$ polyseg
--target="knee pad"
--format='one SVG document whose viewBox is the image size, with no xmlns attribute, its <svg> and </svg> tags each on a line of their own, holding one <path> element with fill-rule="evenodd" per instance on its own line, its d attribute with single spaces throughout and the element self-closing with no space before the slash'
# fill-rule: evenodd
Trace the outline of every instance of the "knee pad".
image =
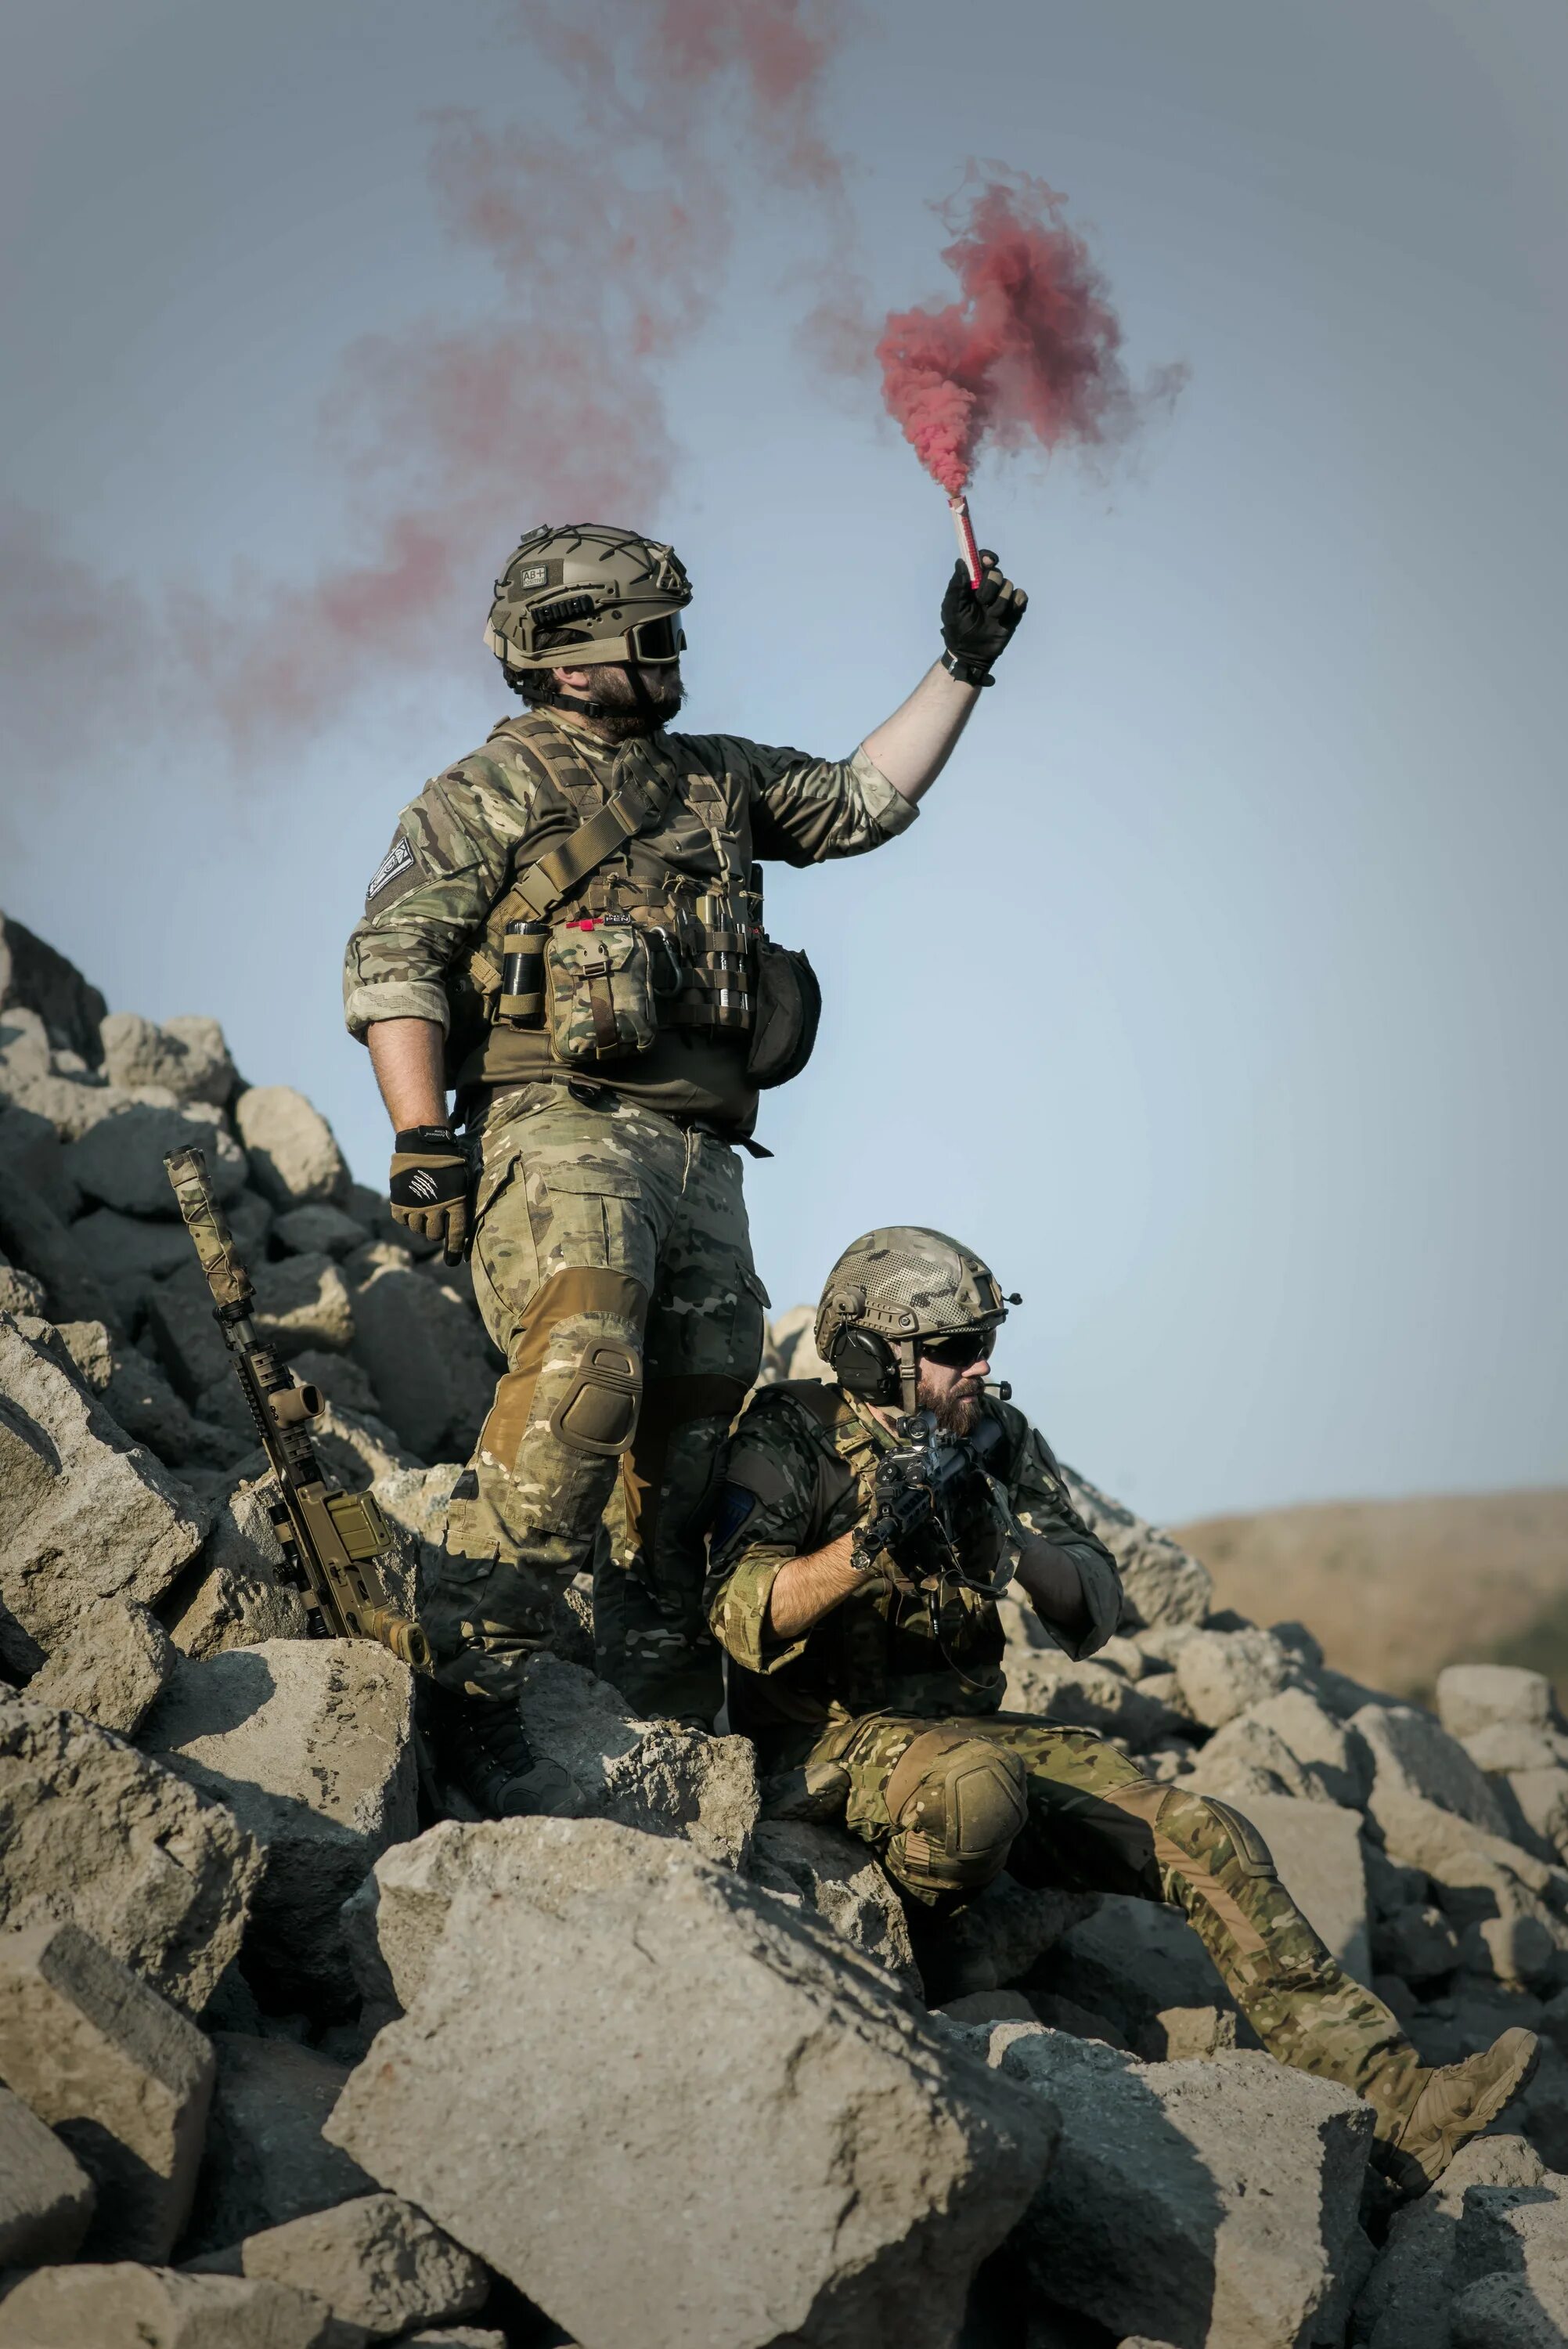
<svg viewBox="0 0 1568 2349">
<path fill-rule="evenodd" d="M 1021 1762 L 1006 1749 L 984 1741 L 934 1732 L 913 1740 L 888 1781 L 887 1800 L 894 1832 L 888 1854 L 897 1874 L 914 1890 L 931 1895 L 980 1889 L 1003 1869 L 1010 1847 L 1027 1818 L 1026 1777 Z"/>
<path fill-rule="evenodd" d="M 597 1335 L 585 1339 L 565 1392 L 549 1419 L 550 1431 L 570 1448 L 591 1456 L 613 1457 L 625 1453 L 631 1446 L 636 1428 L 643 1380 L 641 1358 L 627 1346 Z"/>
<path fill-rule="evenodd" d="M 1178 1791 L 1169 1797 L 1159 1812 L 1158 1833 L 1205 1875 L 1219 1875 L 1231 1865 L 1243 1878 L 1271 1879 L 1278 1874 L 1272 1854 L 1257 1828 L 1239 1811 L 1223 1799 Z"/>
</svg>

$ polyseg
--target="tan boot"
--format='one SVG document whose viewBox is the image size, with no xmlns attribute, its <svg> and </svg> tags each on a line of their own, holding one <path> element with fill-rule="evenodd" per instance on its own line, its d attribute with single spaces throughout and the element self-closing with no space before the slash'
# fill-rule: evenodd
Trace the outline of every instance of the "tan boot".
<svg viewBox="0 0 1568 2349">
<path fill-rule="evenodd" d="M 1423 2193 L 1439 2178 L 1462 2146 L 1496 2118 L 1511 2098 L 1528 2084 L 1539 2057 L 1539 2041 L 1533 2032 L 1516 2027 L 1502 2033 L 1488 2049 L 1466 2061 L 1439 2069 L 1413 2071 L 1409 2076 L 1411 2097 L 1402 2120 L 1392 2122 L 1387 2136 L 1379 2129 L 1380 2145 L 1375 2158 L 1387 2177 L 1411 2199 Z"/>
</svg>

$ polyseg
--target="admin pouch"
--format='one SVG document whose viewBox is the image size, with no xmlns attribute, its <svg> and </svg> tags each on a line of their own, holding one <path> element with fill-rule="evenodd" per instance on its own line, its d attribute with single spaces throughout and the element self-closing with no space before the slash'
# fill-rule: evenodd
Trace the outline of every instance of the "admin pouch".
<svg viewBox="0 0 1568 2349">
<path fill-rule="evenodd" d="M 644 932 L 627 917 L 603 916 L 577 922 L 552 930 L 544 951 L 545 1015 L 552 1051 L 566 1065 L 584 1065 L 647 1050 L 654 1044 L 658 1024 L 648 943 Z"/>
</svg>

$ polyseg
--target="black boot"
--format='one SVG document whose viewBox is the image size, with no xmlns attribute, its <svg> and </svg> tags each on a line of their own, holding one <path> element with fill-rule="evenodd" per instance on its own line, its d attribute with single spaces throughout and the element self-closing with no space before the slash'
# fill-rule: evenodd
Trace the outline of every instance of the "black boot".
<svg viewBox="0 0 1568 2349">
<path fill-rule="evenodd" d="M 556 1764 L 535 1757 L 516 1707 L 503 1701 L 461 1695 L 438 1688 L 432 1692 L 429 1726 L 436 1766 L 483 1815 L 499 1817 L 580 1816 L 584 1808 L 582 1794 L 568 1774 Z"/>
</svg>

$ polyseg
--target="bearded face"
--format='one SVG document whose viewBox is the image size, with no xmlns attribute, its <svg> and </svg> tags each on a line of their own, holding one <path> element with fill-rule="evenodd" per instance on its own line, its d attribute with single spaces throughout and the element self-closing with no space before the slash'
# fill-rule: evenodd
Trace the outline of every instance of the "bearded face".
<svg viewBox="0 0 1568 2349">
<path fill-rule="evenodd" d="M 931 1411 L 939 1428 L 960 1437 L 968 1437 L 978 1421 L 985 1389 L 983 1381 L 977 1377 L 943 1380 L 923 1365 L 917 1393 L 918 1406 Z"/>
<path fill-rule="evenodd" d="M 618 743 L 649 735 L 667 724 L 678 712 L 686 696 L 678 663 L 671 662 L 649 666 L 642 664 L 607 664 L 593 669 L 590 698 L 600 707 L 592 725 L 603 740 Z"/>
</svg>

